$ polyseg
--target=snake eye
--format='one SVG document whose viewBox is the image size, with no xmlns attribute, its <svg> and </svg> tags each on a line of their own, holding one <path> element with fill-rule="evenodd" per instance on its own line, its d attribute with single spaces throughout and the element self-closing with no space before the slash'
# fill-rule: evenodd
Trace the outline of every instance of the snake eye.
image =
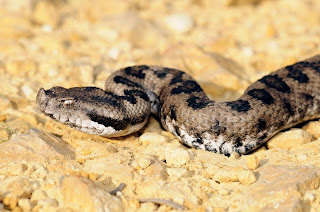
<svg viewBox="0 0 320 212">
<path fill-rule="evenodd" d="M 74 100 L 65 100 L 63 104 L 66 106 L 70 106 L 74 104 Z"/>
<path fill-rule="evenodd" d="M 57 99 L 62 102 L 64 106 L 69 107 L 73 105 L 75 103 L 75 99 L 73 98 L 59 98 L 61 99 Z"/>
</svg>

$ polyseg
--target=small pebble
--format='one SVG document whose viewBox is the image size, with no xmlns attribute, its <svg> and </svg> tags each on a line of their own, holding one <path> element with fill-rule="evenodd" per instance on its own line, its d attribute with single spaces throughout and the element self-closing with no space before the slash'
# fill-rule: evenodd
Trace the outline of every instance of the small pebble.
<svg viewBox="0 0 320 212">
<path fill-rule="evenodd" d="M 294 147 L 298 147 L 304 144 L 311 142 L 312 138 L 311 134 L 301 129 L 291 129 L 291 130 L 283 132 L 281 132 L 272 138 L 267 142 L 267 144 L 270 149 L 273 148 L 278 148 L 288 150 Z"/>
<path fill-rule="evenodd" d="M 38 200 L 47 198 L 47 193 L 45 191 L 41 190 L 35 190 L 32 194 L 31 199 L 29 200 L 34 201 L 38 201 Z"/>
<path fill-rule="evenodd" d="M 0 130 L 0 142 L 3 141 L 5 141 L 9 139 L 9 133 L 5 130 Z"/>
<path fill-rule="evenodd" d="M 187 169 L 183 168 L 167 168 L 167 172 L 170 177 L 174 179 L 180 179 L 180 178 L 189 176 L 189 173 Z"/>
<path fill-rule="evenodd" d="M 184 33 L 190 31 L 193 26 L 194 22 L 192 18 L 189 14 L 185 13 L 181 13 L 179 14 L 175 14 L 168 16 L 165 20 L 166 23 L 169 28 L 179 33 Z"/>
<path fill-rule="evenodd" d="M 175 166 L 177 167 L 186 164 L 190 159 L 190 155 L 188 151 L 184 149 L 180 148 L 177 148 L 173 149 L 168 147 L 165 151 L 165 157 L 166 161 L 169 166 Z"/>
<path fill-rule="evenodd" d="M 239 182 L 245 185 L 249 185 L 255 182 L 257 179 L 255 175 L 252 171 L 248 170 L 244 170 L 238 173 L 238 178 Z"/>
<path fill-rule="evenodd" d="M 143 169 L 144 169 L 151 165 L 152 162 L 151 159 L 143 157 L 141 158 L 139 158 L 138 161 L 139 166 Z"/>
<path fill-rule="evenodd" d="M 4 115 L 0 114 L 0 122 L 6 121 L 7 119 L 8 118 Z"/>
<path fill-rule="evenodd" d="M 309 133 L 316 139 L 320 137 L 320 121 L 312 121 L 310 122 L 304 126 L 303 127 L 302 129 Z"/>
<path fill-rule="evenodd" d="M 165 142 L 167 141 L 166 137 L 154 132 L 145 132 L 147 133 L 143 133 L 139 138 L 139 141 L 143 143 L 144 144 L 148 144 L 148 143 L 157 141 L 158 142 Z"/>
<path fill-rule="evenodd" d="M 213 178 L 215 181 L 222 182 L 234 182 L 238 181 L 238 174 L 237 170 L 226 170 L 222 169 L 220 170 L 215 174 Z"/>
<path fill-rule="evenodd" d="M 259 166 L 259 158 L 258 160 L 257 156 L 253 155 L 249 155 L 246 160 L 247 168 L 253 170 L 257 169 Z"/>
<path fill-rule="evenodd" d="M 226 196 L 229 195 L 229 190 L 223 188 L 219 188 L 218 190 L 218 194 L 222 196 Z"/>
<path fill-rule="evenodd" d="M 19 199 L 15 196 L 10 196 L 10 194 L 6 195 L 2 200 L 2 203 L 7 206 L 11 209 L 13 209 L 17 206 L 18 200 Z"/>
<path fill-rule="evenodd" d="M 18 206 L 24 211 L 30 211 L 32 209 L 32 205 L 30 200 L 27 198 L 22 198 L 18 200 Z"/>
<path fill-rule="evenodd" d="M 47 199 L 42 199 L 37 202 L 37 204 L 43 206 L 44 208 L 51 207 L 49 206 L 53 207 L 57 207 L 59 205 L 57 200 L 49 198 L 45 198 Z"/>
</svg>

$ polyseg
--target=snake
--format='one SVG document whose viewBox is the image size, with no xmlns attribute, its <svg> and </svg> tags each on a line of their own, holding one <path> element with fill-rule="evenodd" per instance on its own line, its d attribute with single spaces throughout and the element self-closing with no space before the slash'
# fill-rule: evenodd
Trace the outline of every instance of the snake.
<svg viewBox="0 0 320 212">
<path fill-rule="evenodd" d="M 266 142 L 280 131 L 290 128 L 305 121 L 320 118 L 320 54 L 279 69 L 263 77 L 250 85 L 236 101 L 219 102 L 210 100 L 199 84 L 191 76 L 180 70 L 159 66 L 137 65 L 120 69 L 112 73 L 105 82 L 105 89 L 94 87 L 79 87 L 65 88 L 57 86 L 47 90 L 41 87 L 37 94 L 36 103 L 41 112 L 57 121 L 84 132 L 105 137 L 121 137 L 139 131 L 146 123 L 150 114 L 156 114 L 164 129 L 176 136 L 184 145 L 228 156 L 234 152 L 241 154 L 249 153 Z"/>
</svg>

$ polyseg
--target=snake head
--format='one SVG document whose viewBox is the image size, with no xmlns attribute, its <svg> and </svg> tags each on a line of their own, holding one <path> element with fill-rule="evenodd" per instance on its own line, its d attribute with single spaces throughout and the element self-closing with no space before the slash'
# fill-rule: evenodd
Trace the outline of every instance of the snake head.
<svg viewBox="0 0 320 212">
<path fill-rule="evenodd" d="M 42 88 L 38 91 L 36 102 L 39 109 L 46 115 L 56 120 L 79 130 L 92 134 L 96 134 L 108 137 L 111 137 L 128 134 L 128 125 L 130 120 L 127 116 L 127 111 L 120 103 L 121 99 L 117 98 L 105 91 L 101 89 L 93 87 L 76 87 L 68 89 L 61 87 L 53 87 L 53 88 L 46 90 Z"/>
<path fill-rule="evenodd" d="M 63 114 L 64 110 L 64 108 L 71 107 L 75 104 L 75 98 L 67 95 L 67 89 L 66 89 L 62 87 L 53 87 L 53 88 L 46 90 L 42 88 L 38 91 L 37 97 L 36 99 L 36 103 L 40 110 L 45 114 L 55 119 L 59 119 L 56 114 Z"/>
</svg>

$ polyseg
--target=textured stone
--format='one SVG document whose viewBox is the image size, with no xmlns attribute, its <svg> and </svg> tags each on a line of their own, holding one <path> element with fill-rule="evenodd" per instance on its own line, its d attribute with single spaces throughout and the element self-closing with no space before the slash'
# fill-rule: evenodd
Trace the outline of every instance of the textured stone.
<svg viewBox="0 0 320 212">
<path fill-rule="evenodd" d="M 156 161 L 156 162 L 152 164 L 144 170 L 144 173 L 152 180 L 161 180 L 165 179 L 167 175 L 166 173 L 166 169 L 165 165 L 161 162 Z"/>
<path fill-rule="evenodd" d="M 30 182 L 27 178 L 17 178 L 19 179 L 12 181 L 14 182 L 9 183 L 7 187 L 7 190 L 10 191 L 10 195 L 17 196 L 15 197 L 22 198 L 30 198 L 31 194 L 33 190 L 32 186 Z"/>
<path fill-rule="evenodd" d="M 269 148 L 279 148 L 288 150 L 294 147 L 297 147 L 303 144 L 305 144 L 311 142 L 312 138 L 312 136 L 307 132 L 301 129 L 291 129 L 291 130 L 279 133 L 271 139 L 269 140 L 267 144 Z"/>
<path fill-rule="evenodd" d="M 247 168 L 253 170 L 257 169 L 259 166 L 259 160 L 257 156 L 253 155 L 249 155 L 248 157 L 247 155 L 246 162 Z"/>
<path fill-rule="evenodd" d="M 74 161 L 66 160 L 66 158 L 75 159 L 75 155 L 73 149 L 69 146 L 62 140 L 55 136 L 48 133 L 45 133 L 39 130 L 30 130 L 29 132 L 21 135 L 17 136 L 9 141 L 0 144 L 0 155 L 3 157 L 0 157 L 0 172 L 5 171 L 8 164 L 12 164 L 16 163 L 16 169 L 23 171 L 27 169 L 22 163 L 20 166 L 21 161 L 36 162 L 42 162 L 42 163 L 50 161 L 51 162 L 47 164 L 50 168 L 55 170 L 60 169 L 62 170 L 67 169 L 71 169 L 77 167 L 77 165 Z M 59 161 L 59 163 L 55 163 L 51 165 L 49 165 L 55 161 Z"/>
<path fill-rule="evenodd" d="M 60 187 L 63 200 L 66 206 L 74 210 L 91 211 L 123 211 L 124 209 L 121 200 L 96 186 L 88 179 L 75 176 L 69 176 L 62 179 Z"/>
<path fill-rule="evenodd" d="M 319 169 L 309 166 L 288 166 L 270 165 L 266 165 L 259 170 L 259 174 L 260 176 L 256 182 L 250 186 L 250 192 L 247 193 L 247 197 L 245 201 L 250 205 L 248 209 L 255 210 L 259 208 L 263 208 L 263 210 L 269 210 L 271 211 L 276 209 L 284 211 L 299 211 L 304 209 L 304 204 L 301 198 L 307 190 L 313 190 L 318 188 L 320 184 Z"/>
<path fill-rule="evenodd" d="M 242 171 L 238 173 L 238 178 L 239 182 L 245 185 L 249 185 L 255 182 L 257 179 L 255 175 L 252 171 L 246 170 Z"/>
<path fill-rule="evenodd" d="M 0 114 L 0 122 L 6 121 L 7 119 L 8 118 L 4 115 Z"/>
<path fill-rule="evenodd" d="M 188 151 L 184 149 L 180 148 L 174 148 L 176 149 L 168 148 L 167 148 L 165 152 L 165 156 L 166 162 L 169 166 L 174 166 L 178 167 L 187 163 L 190 159 L 190 155 Z"/>
<path fill-rule="evenodd" d="M 24 211 L 30 211 L 32 209 L 32 205 L 31 201 L 27 198 L 22 198 L 18 200 L 18 206 Z"/>
<path fill-rule="evenodd" d="M 146 144 L 154 142 L 166 142 L 167 140 L 167 138 L 166 137 L 154 132 L 147 132 L 143 134 L 139 137 L 139 140 L 144 144 Z"/>
<path fill-rule="evenodd" d="M 139 158 L 138 163 L 141 168 L 144 169 L 151 165 L 152 161 L 150 158 L 142 157 L 143 158 Z"/>
<path fill-rule="evenodd" d="M 58 14 L 59 14 L 56 10 L 53 4 L 52 5 L 50 1 L 38 1 L 35 5 L 33 13 L 33 19 L 36 23 L 40 24 L 44 24 L 54 27 L 57 25 L 58 21 Z"/>
<path fill-rule="evenodd" d="M 320 137 L 320 121 L 312 121 L 310 122 L 303 127 L 302 129 L 309 133 L 315 138 L 316 138 L 316 139 Z"/>
<path fill-rule="evenodd" d="M 0 143 L 4 141 L 7 141 L 9 138 L 9 134 L 7 130 L 0 130 Z"/>
<path fill-rule="evenodd" d="M 239 170 L 235 168 L 231 168 L 228 170 L 224 169 L 218 170 L 218 171 L 213 177 L 214 180 L 220 182 L 235 182 L 239 180 L 238 176 L 238 172 Z"/>
<path fill-rule="evenodd" d="M 168 168 L 167 171 L 169 176 L 174 179 L 179 179 L 183 177 L 187 177 L 189 174 L 188 170 L 184 168 Z"/>
<path fill-rule="evenodd" d="M 193 20 L 191 16 L 189 14 L 185 13 L 181 13 L 179 14 L 175 14 L 168 16 L 165 20 L 168 27 L 173 30 L 179 33 L 183 33 L 187 32 L 192 28 L 193 24 Z"/>
</svg>

